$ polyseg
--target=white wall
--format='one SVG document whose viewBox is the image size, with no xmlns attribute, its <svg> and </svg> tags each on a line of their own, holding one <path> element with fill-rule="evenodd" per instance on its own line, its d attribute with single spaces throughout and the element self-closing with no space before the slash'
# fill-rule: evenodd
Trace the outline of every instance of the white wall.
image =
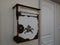
<svg viewBox="0 0 60 45">
<path fill-rule="evenodd" d="M 60 44 L 60 5 L 51 1 L 47 0 L 41 0 L 40 2 L 41 14 L 41 41 L 43 42 L 42 45 L 46 44 L 46 45 L 60 45 L 59 42 Z M 52 41 L 48 44 L 46 43 L 51 40 Z M 49 35 L 51 39 L 49 40 L 49 39 Z M 44 42 L 44 40 L 45 40 L 45 41 Z M 52 43 L 51 44 L 51 42 L 52 42 Z M 54 43 L 55 43 L 56 44 L 54 44 Z M 47 41 L 47 40 L 48 40 L 48 41 Z"/>
<path fill-rule="evenodd" d="M 41 28 L 43 32 L 42 33 L 43 36 L 46 32 L 46 30 L 48 34 L 49 32 L 52 33 L 54 29 L 54 6 L 53 2 L 51 2 L 46 0 L 42 0 L 40 4 L 41 12 L 41 25 L 42 27 Z M 52 29 L 52 30 L 51 31 L 51 29 Z"/>
<path fill-rule="evenodd" d="M 16 44 L 13 40 L 13 12 L 12 7 L 17 3 L 18 3 L 30 6 L 34 7 L 38 7 L 36 8 L 40 7 L 38 5 L 39 3 L 38 2 L 40 1 L 36 0 L 2 0 L 0 1 L 1 3 L 0 7 L 1 5 L 1 26 L 2 24 L 1 28 L 2 26 L 1 35 L 1 45 L 38 45 L 38 40 L 28 42 L 20 44 Z"/>
<path fill-rule="evenodd" d="M 60 4 L 55 4 L 54 8 L 55 6 L 55 11 L 54 9 L 55 13 L 55 45 L 60 45 Z"/>
<path fill-rule="evenodd" d="M 41 16 L 41 39 L 42 45 L 54 45 L 54 3 L 50 1 L 46 0 L 41 0 L 40 2 L 41 14 L 40 12 Z"/>
<path fill-rule="evenodd" d="M 1 36 L 1 23 L 0 23 L 0 36 Z M 0 37 L 0 45 L 1 45 L 1 37 Z M 1 22 L 1 20 L 0 21 Z M 1 15 L 1 14 L 0 14 Z M 1 19 L 1 18 L 0 19 Z"/>
</svg>

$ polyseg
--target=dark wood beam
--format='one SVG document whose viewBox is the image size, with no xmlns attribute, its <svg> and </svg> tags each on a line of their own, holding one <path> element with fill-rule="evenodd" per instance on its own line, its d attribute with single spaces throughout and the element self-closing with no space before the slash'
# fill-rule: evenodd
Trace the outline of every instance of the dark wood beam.
<svg viewBox="0 0 60 45">
<path fill-rule="evenodd" d="M 13 6 L 13 10 L 16 6 L 18 6 L 24 7 L 36 10 L 41 10 L 38 8 L 32 7 L 20 4 L 15 4 L 17 5 Z"/>
</svg>

